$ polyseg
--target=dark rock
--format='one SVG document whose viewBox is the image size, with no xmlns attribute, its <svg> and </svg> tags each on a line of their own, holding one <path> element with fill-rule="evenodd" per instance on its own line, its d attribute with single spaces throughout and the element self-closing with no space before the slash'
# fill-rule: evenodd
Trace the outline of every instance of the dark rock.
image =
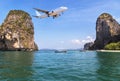
<svg viewBox="0 0 120 81">
<path fill-rule="evenodd" d="M 94 46 L 93 44 L 92 49 L 103 49 L 105 45 L 106 45 L 112 42 L 116 42 L 120 41 L 120 26 L 118 22 L 114 19 L 113 18 L 110 14 L 106 13 L 101 14 L 97 19 L 96 26 L 96 40 L 94 42 Z"/>
<path fill-rule="evenodd" d="M 34 27 L 32 21 L 32 20 L 29 14 L 21 10 L 11 10 L 8 14 L 3 24 L 1 25 L 0 30 L 0 50 L 12 50 L 23 51 L 21 50 L 26 51 L 31 51 L 38 50 L 38 48 L 34 41 Z"/>
<path fill-rule="evenodd" d="M 84 46 L 84 50 L 90 50 L 94 43 L 92 42 L 88 42 L 90 43 L 86 43 Z"/>
</svg>

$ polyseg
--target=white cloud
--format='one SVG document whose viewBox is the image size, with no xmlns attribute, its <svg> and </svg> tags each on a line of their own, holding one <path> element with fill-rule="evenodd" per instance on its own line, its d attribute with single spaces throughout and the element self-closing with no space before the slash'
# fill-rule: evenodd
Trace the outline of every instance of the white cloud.
<svg viewBox="0 0 120 81">
<path fill-rule="evenodd" d="M 94 38 L 90 36 L 87 36 L 86 38 L 82 40 L 79 39 L 75 39 L 71 40 L 72 45 L 73 44 L 80 45 L 84 45 L 86 43 L 90 42 L 94 42 Z"/>
<path fill-rule="evenodd" d="M 116 21 L 120 23 L 120 17 L 113 16 L 113 17 Z"/>
<path fill-rule="evenodd" d="M 74 44 L 81 44 L 81 41 L 78 39 L 74 39 L 70 41 Z"/>
<path fill-rule="evenodd" d="M 120 17 L 119 17 L 115 19 L 117 20 L 116 21 L 120 23 Z"/>
<path fill-rule="evenodd" d="M 88 35 L 86 40 L 90 42 L 93 42 L 95 39 L 93 37 L 89 36 Z"/>
<path fill-rule="evenodd" d="M 89 42 L 93 42 L 94 40 L 94 38 L 90 36 L 87 36 L 83 39 L 79 39 L 75 38 L 77 39 L 67 40 L 59 40 L 59 41 L 55 43 L 57 44 L 53 46 L 50 48 L 61 49 L 74 49 L 83 48 L 84 44 Z"/>
<path fill-rule="evenodd" d="M 87 36 L 87 39 L 91 39 L 92 37 L 91 36 Z"/>
</svg>

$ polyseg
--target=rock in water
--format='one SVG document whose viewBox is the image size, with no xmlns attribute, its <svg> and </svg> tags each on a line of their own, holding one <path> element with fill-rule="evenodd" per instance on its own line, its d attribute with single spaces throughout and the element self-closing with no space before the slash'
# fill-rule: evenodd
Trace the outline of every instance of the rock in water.
<svg viewBox="0 0 120 81">
<path fill-rule="evenodd" d="M 92 42 L 88 42 L 90 43 L 86 43 L 84 46 L 84 50 L 90 50 L 92 47 L 94 43 Z"/>
<path fill-rule="evenodd" d="M 31 51 L 38 50 L 38 48 L 34 41 L 34 28 L 33 26 L 32 19 L 29 14 L 21 10 L 11 10 L 8 14 L 4 22 L 4 24 L 3 22 L 0 28 L 0 50 L 18 50 Z"/>
<path fill-rule="evenodd" d="M 103 49 L 106 44 L 107 46 L 107 44 L 112 42 L 116 42 L 120 41 L 120 26 L 118 22 L 114 19 L 113 18 L 110 14 L 106 13 L 104 13 L 100 15 L 97 20 L 96 25 L 96 39 L 93 46 L 93 49 Z"/>
</svg>

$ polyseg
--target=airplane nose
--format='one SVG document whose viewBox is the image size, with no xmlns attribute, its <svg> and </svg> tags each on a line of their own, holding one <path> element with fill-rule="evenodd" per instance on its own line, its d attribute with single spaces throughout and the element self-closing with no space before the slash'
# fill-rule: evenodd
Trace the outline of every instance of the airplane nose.
<svg viewBox="0 0 120 81">
<path fill-rule="evenodd" d="M 62 9 L 67 10 L 69 8 L 65 7 L 61 7 Z"/>
<path fill-rule="evenodd" d="M 66 10 L 69 8 L 65 7 L 63 8 Z"/>
</svg>

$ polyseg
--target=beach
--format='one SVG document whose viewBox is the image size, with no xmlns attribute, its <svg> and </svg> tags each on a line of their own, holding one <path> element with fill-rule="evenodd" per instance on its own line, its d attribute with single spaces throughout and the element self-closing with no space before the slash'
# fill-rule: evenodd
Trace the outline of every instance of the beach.
<svg viewBox="0 0 120 81">
<path fill-rule="evenodd" d="M 120 50 L 96 50 L 96 52 L 120 52 Z"/>
</svg>

